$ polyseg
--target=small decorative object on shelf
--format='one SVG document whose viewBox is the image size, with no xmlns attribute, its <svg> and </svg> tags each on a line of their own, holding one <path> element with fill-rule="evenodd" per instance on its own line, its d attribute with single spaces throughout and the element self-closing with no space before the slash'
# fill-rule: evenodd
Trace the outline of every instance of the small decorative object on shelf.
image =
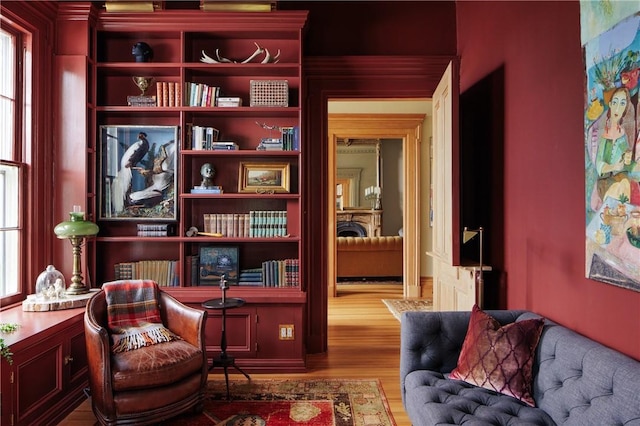
<svg viewBox="0 0 640 426">
<path fill-rule="evenodd" d="M 260 63 L 264 64 L 271 63 L 278 63 L 281 51 L 278 49 L 277 53 L 273 55 L 271 53 L 268 49 L 262 47 L 258 43 L 254 42 L 256 49 L 250 56 L 243 60 L 239 61 L 229 59 L 220 55 L 220 49 L 216 48 L 215 53 L 216 59 L 206 54 L 204 50 L 200 51 L 202 55 L 200 61 L 204 63 L 215 64 L 231 63 L 235 64 L 239 63 L 242 64 L 246 64 L 251 62 L 255 59 L 264 54 L 264 56 Z"/>
<path fill-rule="evenodd" d="M 250 80 L 250 107 L 288 107 L 288 80 Z"/>
<path fill-rule="evenodd" d="M 53 265 L 48 265 L 44 271 L 40 273 L 36 280 L 36 297 L 43 299 L 47 299 L 57 297 L 64 297 L 64 293 L 66 286 L 65 279 L 62 273 L 56 269 Z"/>
<path fill-rule="evenodd" d="M 205 163 L 201 166 L 200 173 L 203 179 L 200 186 L 205 189 L 213 187 L 213 179 L 215 175 L 215 169 L 211 163 Z"/>
<path fill-rule="evenodd" d="M 153 51 L 149 44 L 145 42 L 138 42 L 132 46 L 132 54 L 135 58 L 135 62 L 149 62 L 153 57 Z"/>
<path fill-rule="evenodd" d="M 286 151 L 299 150 L 299 126 L 287 126 L 271 125 L 264 123 L 256 122 L 256 124 L 264 129 L 269 131 L 269 137 L 262 138 L 260 144 L 255 148 L 258 150 L 282 150 Z M 280 137 L 274 137 L 274 131 L 278 131 Z"/>
<path fill-rule="evenodd" d="M 84 212 L 80 211 L 80 206 L 74 205 L 73 212 L 70 212 L 70 220 L 59 223 L 54 229 L 55 234 L 61 239 L 69 239 L 73 249 L 73 272 L 70 286 L 67 290 L 67 293 L 73 295 L 88 293 L 89 291 L 88 287 L 83 283 L 83 279 L 81 271 L 81 246 L 84 238 L 94 236 L 99 232 L 99 228 L 95 223 L 85 220 Z"/>
<path fill-rule="evenodd" d="M 147 96 L 146 92 L 150 87 L 154 81 L 154 77 L 133 76 L 132 79 L 135 85 L 141 90 L 141 94 L 136 96 L 127 96 L 127 102 L 129 106 L 156 106 L 157 101 L 155 96 Z"/>
</svg>

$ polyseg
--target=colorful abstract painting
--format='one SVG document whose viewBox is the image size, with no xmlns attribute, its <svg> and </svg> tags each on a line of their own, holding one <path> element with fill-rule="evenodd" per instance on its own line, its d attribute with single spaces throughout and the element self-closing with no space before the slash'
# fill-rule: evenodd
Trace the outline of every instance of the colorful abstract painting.
<svg viewBox="0 0 640 426">
<path fill-rule="evenodd" d="M 640 292 L 640 113 L 639 96 L 640 58 L 640 2 L 583 1 L 581 7 L 582 44 L 585 68 L 585 104 L 584 119 L 586 238 L 586 277 Z"/>
</svg>

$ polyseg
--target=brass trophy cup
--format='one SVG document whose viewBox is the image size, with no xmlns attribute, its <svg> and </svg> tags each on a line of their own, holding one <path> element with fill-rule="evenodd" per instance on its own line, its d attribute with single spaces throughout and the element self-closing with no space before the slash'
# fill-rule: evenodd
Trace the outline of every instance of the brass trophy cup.
<svg viewBox="0 0 640 426">
<path fill-rule="evenodd" d="M 148 96 L 145 94 L 154 81 L 154 77 L 137 76 L 133 76 L 132 79 L 134 83 L 140 90 L 141 94 L 137 96 L 128 96 L 127 101 L 129 106 L 156 106 L 156 96 Z"/>
</svg>

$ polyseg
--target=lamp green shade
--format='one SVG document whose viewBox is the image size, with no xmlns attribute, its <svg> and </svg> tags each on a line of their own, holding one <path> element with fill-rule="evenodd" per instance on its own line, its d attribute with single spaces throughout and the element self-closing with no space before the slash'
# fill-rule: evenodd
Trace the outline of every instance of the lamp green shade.
<svg viewBox="0 0 640 426">
<path fill-rule="evenodd" d="M 99 231 L 99 227 L 95 223 L 84 220 L 84 212 L 70 212 L 70 220 L 59 223 L 54 229 L 54 233 L 61 239 L 74 237 L 95 236 Z"/>
<path fill-rule="evenodd" d="M 66 291 L 67 294 L 74 295 L 84 294 L 89 292 L 88 288 L 83 282 L 80 263 L 82 242 L 85 237 L 95 236 L 99 232 L 99 228 L 95 223 L 84 220 L 84 212 L 80 212 L 80 206 L 74 206 L 74 211 L 70 213 L 70 220 L 59 223 L 54 229 L 54 233 L 61 239 L 69 239 L 72 246 L 73 254 L 73 270 L 71 284 Z"/>
</svg>

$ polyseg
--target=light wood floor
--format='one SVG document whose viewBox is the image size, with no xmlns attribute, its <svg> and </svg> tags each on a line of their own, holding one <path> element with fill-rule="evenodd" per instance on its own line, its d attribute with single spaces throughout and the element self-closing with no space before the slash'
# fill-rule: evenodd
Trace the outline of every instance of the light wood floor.
<svg viewBox="0 0 640 426">
<path fill-rule="evenodd" d="M 308 372 L 303 374 L 272 375 L 268 374 L 253 374 L 254 378 L 297 378 L 380 378 L 393 415 L 398 426 L 407 426 L 411 424 L 403 409 L 400 393 L 399 376 L 399 338 L 400 324 L 380 300 L 386 298 L 402 298 L 402 284 L 377 285 L 351 284 L 344 285 L 338 284 L 338 297 L 329 299 L 328 338 L 328 352 L 323 354 L 314 354 L 307 357 Z M 59 425 L 68 426 L 84 426 L 97 424 L 89 404 L 86 400 Z M 232 378 L 245 379 L 242 375 L 231 374 Z"/>
</svg>

